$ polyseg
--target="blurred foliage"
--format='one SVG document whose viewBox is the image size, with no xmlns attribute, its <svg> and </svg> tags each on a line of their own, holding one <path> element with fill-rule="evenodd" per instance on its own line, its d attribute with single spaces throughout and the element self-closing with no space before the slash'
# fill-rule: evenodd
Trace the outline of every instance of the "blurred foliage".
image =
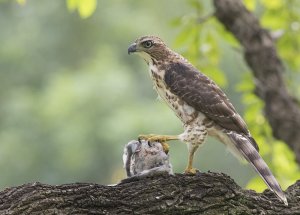
<svg viewBox="0 0 300 215">
<path fill-rule="evenodd" d="M 25 5 L 26 1 L 27 0 L 15 0 L 21 5 Z"/>
<path fill-rule="evenodd" d="M 284 143 L 273 139 L 271 130 L 262 113 L 263 103 L 253 93 L 254 88 L 252 76 L 243 59 L 241 48 L 235 38 L 224 29 L 212 15 L 213 11 L 211 1 L 191 0 L 187 1 L 173 0 L 160 1 L 132 0 L 123 1 L 119 0 L 100 1 L 97 8 L 97 0 L 72 0 L 60 1 L 19 0 L 15 1 L 0 1 L 0 21 L 2 46 L 0 50 L 0 98 L 2 102 L 0 109 L 0 163 L 1 175 L 0 186 L 4 187 L 34 181 L 59 184 L 78 181 L 104 183 L 114 183 L 125 176 L 121 161 L 124 145 L 142 133 L 179 134 L 182 130 L 180 122 L 163 102 L 157 101 L 144 62 L 136 56 L 127 56 L 127 46 L 138 37 L 147 34 L 159 35 L 174 49 L 186 57 L 202 71 L 218 83 L 226 92 L 237 109 L 245 118 L 253 135 L 259 144 L 261 153 L 284 188 L 300 178 L 298 165 L 294 162 L 294 155 Z M 244 2 L 260 18 L 263 25 L 273 31 L 280 30 L 285 32 L 276 44 L 287 68 L 284 75 L 287 85 L 295 97 L 300 97 L 299 80 L 299 23 L 300 6 L 297 0 L 281 1 L 250 0 Z M 260 190 L 266 187 L 249 166 L 240 165 L 232 155 L 224 153 L 225 147 L 209 137 L 206 145 L 198 152 L 195 165 L 199 169 L 225 172 L 235 179 L 240 185 Z M 183 171 L 187 158 L 187 150 L 185 145 L 174 141 L 171 145 L 171 159 L 175 172 Z M 66 12 L 78 11 L 78 14 Z"/>
<path fill-rule="evenodd" d="M 245 1 L 249 7 L 256 15 L 260 20 L 262 25 L 269 30 L 273 32 L 279 31 L 283 32 L 283 36 L 277 41 L 277 45 L 278 51 L 280 55 L 284 61 L 287 72 L 284 74 L 285 82 L 288 86 L 291 93 L 296 98 L 300 101 L 300 84 L 299 86 L 300 78 L 299 72 L 300 64 L 300 37 L 299 39 L 300 25 L 299 15 L 300 9 L 300 1 L 294 0 L 276 0 L 271 2 L 264 0 L 259 1 L 259 0 L 254 1 L 250 0 Z"/>
<path fill-rule="evenodd" d="M 73 11 L 77 9 L 79 13 L 82 18 L 87 18 L 93 14 L 96 9 L 97 5 L 97 0 L 66 0 L 68 9 L 71 11 Z"/>
<path fill-rule="evenodd" d="M 288 88 L 290 92 L 295 98 L 300 99 L 300 88 L 299 84 L 300 80 L 300 40 L 298 36 L 300 31 L 300 2 L 296 0 L 285 1 L 281 0 L 270 1 L 262 0 L 260 1 L 256 0 L 251 3 L 253 6 L 249 9 L 253 11 L 260 20 L 261 24 L 271 32 L 282 31 L 283 35 L 277 40 L 277 49 L 284 62 L 287 71 L 283 74 Z M 250 77 L 244 77 L 242 90 L 244 94 L 244 103 L 247 104 L 247 110 L 245 114 L 246 119 L 249 124 L 250 128 L 253 128 L 252 133 L 260 139 L 258 141 L 265 144 L 261 146 L 261 153 L 270 165 L 275 175 L 276 175 L 282 186 L 284 188 L 293 183 L 300 178 L 300 174 L 299 167 L 295 161 L 294 153 L 289 149 L 285 143 L 275 140 L 272 136 L 272 131 L 262 113 L 263 103 L 252 94 L 253 90 L 252 86 L 247 85 L 249 82 Z M 263 182 L 255 183 L 258 177 L 258 176 L 249 182 L 249 187 L 254 187 L 258 186 L 262 187 Z M 277 17 L 280 13 L 280 18 Z"/>
</svg>

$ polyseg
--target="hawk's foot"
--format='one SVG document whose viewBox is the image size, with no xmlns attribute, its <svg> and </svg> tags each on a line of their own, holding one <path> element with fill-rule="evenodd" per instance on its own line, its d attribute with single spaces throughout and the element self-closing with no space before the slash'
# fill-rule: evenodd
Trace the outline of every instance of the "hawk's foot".
<svg viewBox="0 0 300 215">
<path fill-rule="evenodd" d="M 200 172 L 198 169 L 194 168 L 186 168 L 184 172 L 186 174 L 190 174 L 194 175 L 198 173 L 200 173 Z"/>
<path fill-rule="evenodd" d="M 146 135 L 139 135 L 139 137 L 137 138 L 152 142 L 158 142 L 162 143 L 166 142 L 170 140 L 177 140 L 180 138 L 176 135 L 161 135 L 153 134 L 150 134 Z"/>
<path fill-rule="evenodd" d="M 177 140 L 179 139 L 178 136 L 174 135 L 159 135 L 153 134 L 150 134 L 146 135 L 139 135 L 139 137 L 137 138 L 142 139 L 151 142 L 157 142 L 161 143 L 162 146 L 165 153 L 167 154 L 169 151 L 169 146 L 167 142 L 167 141 L 172 140 Z"/>
</svg>

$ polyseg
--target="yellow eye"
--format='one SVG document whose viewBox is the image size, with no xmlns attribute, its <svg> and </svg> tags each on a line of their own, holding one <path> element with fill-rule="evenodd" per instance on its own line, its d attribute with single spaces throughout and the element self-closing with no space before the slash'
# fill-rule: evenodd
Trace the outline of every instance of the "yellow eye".
<svg viewBox="0 0 300 215">
<path fill-rule="evenodd" d="M 144 48 L 149 48 L 153 46 L 153 41 L 149 40 L 145 41 L 142 43 L 142 44 Z"/>
</svg>

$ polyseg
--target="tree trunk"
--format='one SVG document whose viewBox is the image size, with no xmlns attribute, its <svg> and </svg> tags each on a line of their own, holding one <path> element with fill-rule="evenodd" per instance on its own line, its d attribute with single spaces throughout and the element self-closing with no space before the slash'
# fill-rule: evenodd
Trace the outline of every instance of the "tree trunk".
<svg viewBox="0 0 300 215">
<path fill-rule="evenodd" d="M 26 184 L 16 187 L 6 189 L 0 193 L 0 214 L 29 214 L 33 215 L 38 214 L 142 214 L 214 214 L 286 214 L 300 214 L 300 180 L 286 190 L 289 206 L 284 206 L 269 189 L 261 194 L 252 191 L 241 189 L 231 178 L 223 174 L 209 172 L 196 175 L 189 175 L 177 174 L 174 176 L 163 173 L 149 177 L 135 177 L 128 179 L 121 183 L 113 186 L 107 186 L 95 184 L 80 183 L 68 184 L 56 186 L 37 183 Z"/>
<path fill-rule="evenodd" d="M 246 9 L 241 0 L 214 0 L 215 10 L 216 10 L 215 15 L 224 26 L 228 30 L 239 40 L 244 49 L 244 58 L 251 69 L 255 79 L 256 93 L 265 103 L 264 112 L 265 110 L 265 115 L 272 129 L 274 137 L 286 142 L 295 153 L 297 162 L 300 164 L 300 109 L 297 102 L 287 91 L 281 74 L 284 72 L 284 67 L 278 55 L 272 38 L 269 32 L 261 27 L 256 17 Z"/>
</svg>

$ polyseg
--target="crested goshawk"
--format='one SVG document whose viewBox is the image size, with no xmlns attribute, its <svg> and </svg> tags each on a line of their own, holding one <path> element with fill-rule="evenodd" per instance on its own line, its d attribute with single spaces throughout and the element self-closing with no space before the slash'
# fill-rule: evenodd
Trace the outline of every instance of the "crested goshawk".
<svg viewBox="0 0 300 215">
<path fill-rule="evenodd" d="M 223 91 L 209 78 L 198 70 L 182 56 L 168 48 L 162 40 L 155 36 L 144 36 L 137 39 L 128 49 L 128 53 L 137 53 L 145 60 L 149 67 L 150 74 L 154 87 L 158 94 L 168 105 L 175 113 L 182 122 L 184 127 L 184 132 L 179 135 L 142 135 L 141 138 L 151 141 L 165 142 L 169 140 L 180 140 L 187 143 L 189 152 L 188 163 L 185 173 L 195 173 L 195 169 L 192 167 L 194 155 L 199 146 L 204 143 L 207 135 L 215 137 L 223 143 L 235 154 L 247 160 L 254 168 L 273 192 L 287 205 L 286 197 L 277 181 L 264 161 L 259 154 L 257 144 L 251 135 L 243 119 L 237 112 Z"/>
</svg>

